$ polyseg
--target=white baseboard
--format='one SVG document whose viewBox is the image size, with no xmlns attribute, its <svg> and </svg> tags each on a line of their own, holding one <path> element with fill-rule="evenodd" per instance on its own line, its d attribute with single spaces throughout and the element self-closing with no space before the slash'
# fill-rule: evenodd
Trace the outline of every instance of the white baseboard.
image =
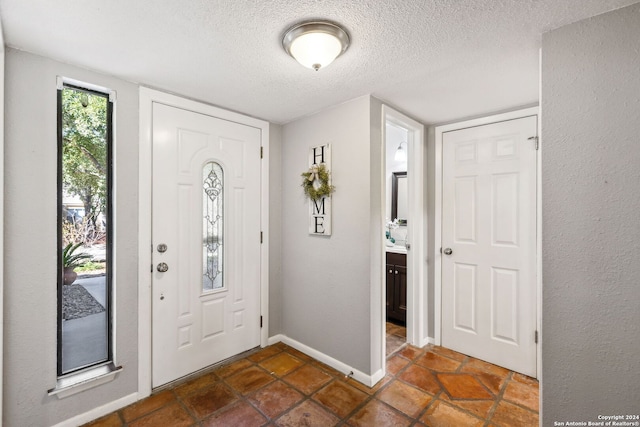
<svg viewBox="0 0 640 427">
<path fill-rule="evenodd" d="M 135 403 L 138 399 L 138 393 L 133 393 L 101 406 L 94 408 L 87 412 L 78 415 L 54 425 L 53 427 L 76 427 L 84 424 L 99 418 L 110 413 L 118 410 L 130 404 Z"/>
<path fill-rule="evenodd" d="M 268 345 L 272 345 L 283 341 L 284 335 L 280 334 L 278 334 L 268 338 Z"/>
<path fill-rule="evenodd" d="M 373 375 L 368 375 L 336 359 L 297 341 L 282 334 L 281 334 L 268 338 L 269 345 L 271 345 L 282 342 L 323 363 L 344 374 L 347 376 L 351 373 L 351 377 L 357 381 L 369 387 L 373 386 L 382 378 L 381 371 L 377 372 Z M 380 379 L 376 377 L 380 375 Z"/>
<path fill-rule="evenodd" d="M 432 337 L 425 337 L 421 339 L 420 339 L 418 344 L 417 347 L 421 348 L 429 344 L 435 344 L 435 339 Z"/>
<path fill-rule="evenodd" d="M 381 369 L 371 375 L 371 385 L 367 385 L 370 387 L 374 387 L 372 386 L 376 384 L 385 377 L 385 370 Z"/>
</svg>

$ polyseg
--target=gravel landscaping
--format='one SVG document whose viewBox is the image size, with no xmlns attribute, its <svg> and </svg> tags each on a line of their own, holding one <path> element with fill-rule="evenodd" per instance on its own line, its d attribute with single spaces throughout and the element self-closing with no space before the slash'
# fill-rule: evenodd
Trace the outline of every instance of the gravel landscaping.
<svg viewBox="0 0 640 427">
<path fill-rule="evenodd" d="M 72 284 L 70 285 L 64 285 L 62 290 L 63 296 L 63 319 L 68 320 L 80 318 L 93 314 L 101 313 L 105 310 L 103 306 L 97 302 L 95 298 L 82 286 L 78 284 Z"/>
</svg>

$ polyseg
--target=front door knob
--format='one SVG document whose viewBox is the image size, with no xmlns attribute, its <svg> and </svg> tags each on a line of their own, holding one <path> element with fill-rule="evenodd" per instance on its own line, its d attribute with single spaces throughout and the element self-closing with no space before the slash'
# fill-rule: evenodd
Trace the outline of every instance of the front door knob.
<svg viewBox="0 0 640 427">
<path fill-rule="evenodd" d="M 445 248 L 444 251 L 443 251 L 445 255 L 451 255 L 452 253 L 452 249 L 450 248 Z"/>
<path fill-rule="evenodd" d="M 163 273 L 168 271 L 168 266 L 166 263 L 162 262 L 157 265 L 157 271 Z"/>
</svg>

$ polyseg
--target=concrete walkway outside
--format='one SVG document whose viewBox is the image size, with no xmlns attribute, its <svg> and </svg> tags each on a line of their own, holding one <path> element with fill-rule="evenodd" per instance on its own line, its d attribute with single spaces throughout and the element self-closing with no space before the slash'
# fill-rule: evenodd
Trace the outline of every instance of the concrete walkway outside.
<svg viewBox="0 0 640 427">
<path fill-rule="evenodd" d="M 63 372 L 105 360 L 108 356 L 107 345 L 107 310 L 103 312 L 71 320 L 63 321 L 62 332 Z M 82 285 L 96 300 L 100 304 L 106 308 L 106 276 L 99 276 L 82 279 L 78 279 L 75 283 Z"/>
</svg>

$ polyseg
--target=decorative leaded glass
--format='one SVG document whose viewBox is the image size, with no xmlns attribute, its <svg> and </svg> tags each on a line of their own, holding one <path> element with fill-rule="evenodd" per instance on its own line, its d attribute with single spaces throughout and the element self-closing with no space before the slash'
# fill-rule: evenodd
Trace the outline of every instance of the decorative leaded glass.
<svg viewBox="0 0 640 427">
<path fill-rule="evenodd" d="M 208 162 L 203 169 L 203 291 L 208 291 L 218 289 L 223 287 L 223 185 L 223 171 L 221 166 L 215 162 Z"/>
</svg>

